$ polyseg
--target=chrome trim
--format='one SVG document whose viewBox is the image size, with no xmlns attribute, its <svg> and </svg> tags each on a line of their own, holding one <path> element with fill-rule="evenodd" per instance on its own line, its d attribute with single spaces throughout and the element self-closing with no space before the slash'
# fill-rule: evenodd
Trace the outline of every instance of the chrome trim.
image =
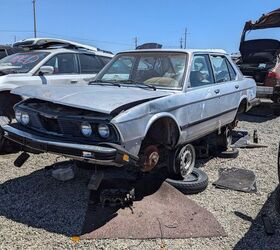
<svg viewBox="0 0 280 250">
<path fill-rule="evenodd" d="M 47 145 L 54 146 L 62 147 L 71 149 L 75 149 L 83 151 L 89 151 L 97 153 L 116 153 L 117 151 L 116 149 L 99 146 L 92 145 L 76 144 L 72 143 L 60 142 L 52 140 L 46 140 L 45 138 L 38 136 L 33 135 L 29 133 L 19 130 L 8 125 L 2 126 L 5 131 L 5 138 L 6 136 L 9 140 L 10 139 L 8 134 L 11 133 L 29 140 Z"/>
</svg>

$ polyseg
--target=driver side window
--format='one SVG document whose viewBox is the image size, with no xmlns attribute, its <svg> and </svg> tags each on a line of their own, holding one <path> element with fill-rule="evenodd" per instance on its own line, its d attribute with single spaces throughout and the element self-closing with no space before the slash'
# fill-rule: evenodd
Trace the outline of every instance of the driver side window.
<svg viewBox="0 0 280 250">
<path fill-rule="evenodd" d="M 52 66 L 54 69 L 54 73 L 52 74 L 78 74 L 77 62 L 75 56 L 75 54 L 71 53 L 67 53 L 63 54 L 60 54 L 56 55 L 53 57 L 47 62 L 46 62 L 44 66 Z"/>
<path fill-rule="evenodd" d="M 191 87 L 199 87 L 211 84 L 214 84 L 214 80 L 213 76 L 210 62 L 209 57 L 208 55 L 194 55 L 193 58 L 191 68 L 190 77 L 189 81 Z"/>
</svg>

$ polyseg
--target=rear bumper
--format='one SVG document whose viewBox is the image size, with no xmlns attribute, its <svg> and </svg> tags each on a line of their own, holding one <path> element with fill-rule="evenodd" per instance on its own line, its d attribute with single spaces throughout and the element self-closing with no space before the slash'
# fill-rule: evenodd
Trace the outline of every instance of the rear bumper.
<svg viewBox="0 0 280 250">
<path fill-rule="evenodd" d="M 257 86 L 257 96 L 259 97 L 263 97 L 272 96 L 274 92 L 274 88 L 273 87 L 261 86 Z"/>
<path fill-rule="evenodd" d="M 4 131 L 4 136 L 8 139 L 17 143 L 23 146 L 24 148 L 34 150 L 39 153 L 48 152 L 65 156 L 76 160 L 89 162 L 102 165 L 121 166 L 130 164 L 133 165 L 137 165 L 138 160 L 139 160 L 137 156 L 132 155 L 119 145 L 110 143 L 104 143 L 97 145 L 92 145 L 73 143 L 66 142 L 55 140 L 51 140 L 45 137 L 38 136 L 21 130 L 16 128 L 11 125 L 6 125 L 2 127 Z"/>
</svg>

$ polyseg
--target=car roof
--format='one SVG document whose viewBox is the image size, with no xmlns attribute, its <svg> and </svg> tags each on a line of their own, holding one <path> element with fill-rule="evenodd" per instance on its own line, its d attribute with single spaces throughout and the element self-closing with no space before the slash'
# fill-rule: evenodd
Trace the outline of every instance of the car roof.
<svg viewBox="0 0 280 250">
<path fill-rule="evenodd" d="M 222 49 L 140 49 L 138 50 L 132 50 L 120 52 L 117 54 L 126 53 L 133 53 L 150 52 L 175 52 L 191 54 L 198 53 L 205 53 L 226 54 L 228 53 L 224 50 Z"/>
<path fill-rule="evenodd" d="M 95 54 L 98 55 L 110 57 L 113 57 L 113 54 L 109 51 L 102 50 L 98 48 L 88 45 L 81 44 L 76 42 L 61 39 L 51 38 L 28 38 L 30 39 L 26 39 L 19 41 L 15 42 L 12 47 L 16 47 L 28 49 L 31 51 L 34 50 L 38 51 L 61 52 L 78 51 Z"/>
</svg>

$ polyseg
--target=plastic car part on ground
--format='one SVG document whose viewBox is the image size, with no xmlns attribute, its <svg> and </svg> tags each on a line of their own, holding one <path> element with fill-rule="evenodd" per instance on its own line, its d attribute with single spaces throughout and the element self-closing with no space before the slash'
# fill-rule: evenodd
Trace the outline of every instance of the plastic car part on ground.
<svg viewBox="0 0 280 250">
<path fill-rule="evenodd" d="M 256 186 L 256 177 L 253 171 L 248 170 L 244 169 L 234 168 L 228 169 L 223 168 L 219 169 L 219 179 L 212 184 L 218 188 L 227 189 L 229 189 L 244 192 L 252 193 L 257 191 Z"/>
<path fill-rule="evenodd" d="M 189 176 L 182 180 L 170 179 L 166 179 L 166 182 L 170 184 L 185 194 L 195 194 L 204 191 L 208 185 L 208 178 L 207 174 L 200 169 L 196 168 L 194 168 L 192 173 Z"/>
</svg>

